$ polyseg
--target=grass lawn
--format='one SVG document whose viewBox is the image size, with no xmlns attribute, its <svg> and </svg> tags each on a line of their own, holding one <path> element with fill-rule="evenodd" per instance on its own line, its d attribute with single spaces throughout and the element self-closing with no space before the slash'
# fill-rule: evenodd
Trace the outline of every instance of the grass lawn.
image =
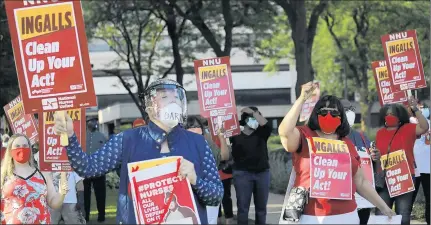
<svg viewBox="0 0 431 225">
<path fill-rule="evenodd" d="M 116 220 L 117 203 L 118 195 L 118 189 L 113 189 L 107 188 L 106 205 L 106 213 L 105 217 L 106 219 L 104 223 L 107 224 L 115 224 Z M 98 214 L 94 192 L 94 190 L 92 190 L 91 210 L 90 213 L 90 224 L 94 224 L 97 223 L 97 218 Z"/>
</svg>

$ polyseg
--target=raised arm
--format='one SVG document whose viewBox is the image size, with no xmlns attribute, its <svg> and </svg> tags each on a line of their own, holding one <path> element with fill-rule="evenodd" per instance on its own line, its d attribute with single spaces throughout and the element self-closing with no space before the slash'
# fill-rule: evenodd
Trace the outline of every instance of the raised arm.
<svg viewBox="0 0 431 225">
<path fill-rule="evenodd" d="M 217 167 L 215 161 L 213 157 L 211 157 L 212 153 L 209 146 L 205 140 L 200 146 L 204 146 L 205 149 L 200 149 L 199 151 L 202 156 L 201 158 L 203 159 L 202 166 L 203 171 L 202 176 L 197 175 L 196 182 L 195 186 L 192 183 L 192 187 L 195 191 L 200 201 L 204 204 L 208 206 L 218 206 L 221 201 L 223 197 L 223 185 L 219 176 Z"/>
<path fill-rule="evenodd" d="M 99 176 L 103 175 L 117 167 L 121 162 L 123 137 L 122 133 L 116 135 L 103 145 L 104 146 L 96 152 L 90 155 L 88 155 L 82 151 L 82 148 L 74 132 L 73 126 L 73 122 L 67 113 L 64 119 L 60 113 L 54 113 L 55 120 L 54 131 L 58 134 L 63 133 L 67 133 L 69 140 L 69 145 L 66 147 L 69 160 L 72 167 L 78 175 L 85 178 Z"/>
<path fill-rule="evenodd" d="M 67 193 L 68 189 L 66 173 L 62 172 L 60 176 L 61 176 L 59 183 L 58 192 L 53 182 L 52 173 L 48 172 L 42 172 L 43 175 L 45 179 L 47 187 L 47 198 L 46 200 L 49 207 L 53 209 L 59 209 L 62 207 L 64 200 L 65 196 Z"/>
<path fill-rule="evenodd" d="M 417 119 L 418 120 L 418 124 L 416 126 L 416 131 L 415 129 L 416 136 L 419 136 L 426 133 L 429 129 L 429 124 L 427 120 L 422 114 L 421 110 L 418 109 L 417 104 L 417 99 L 416 99 L 412 96 L 410 96 L 409 103 L 411 110 Z"/>
<path fill-rule="evenodd" d="M 301 110 L 303 105 L 308 98 L 311 97 L 313 92 L 316 87 L 312 82 L 308 82 L 302 86 L 301 95 L 295 102 L 287 114 L 282 121 L 278 129 L 279 134 L 281 142 L 286 151 L 291 152 L 295 152 L 299 147 L 301 139 L 300 138 L 300 133 L 296 126 L 297 121 L 300 115 Z"/>
<path fill-rule="evenodd" d="M 80 144 L 75 134 L 72 135 L 69 139 L 69 146 L 66 147 L 68 156 L 72 167 L 77 174 L 82 177 L 88 178 L 89 177 L 95 177 L 103 175 L 115 169 L 121 163 L 122 153 L 123 133 L 121 133 L 116 135 L 103 145 L 101 149 L 94 153 L 89 155 L 83 152 Z"/>
</svg>

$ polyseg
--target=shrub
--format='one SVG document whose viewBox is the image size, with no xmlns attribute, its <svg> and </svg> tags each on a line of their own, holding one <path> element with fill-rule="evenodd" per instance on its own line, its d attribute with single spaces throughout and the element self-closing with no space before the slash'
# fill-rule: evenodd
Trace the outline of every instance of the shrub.
<svg viewBox="0 0 431 225">
<path fill-rule="evenodd" d="M 421 185 L 418 192 L 415 202 L 413 206 L 412 215 L 412 219 L 420 220 L 420 221 L 424 222 L 425 220 L 425 215 L 424 217 L 425 209 L 425 197 L 423 193 L 422 185 Z"/>
<path fill-rule="evenodd" d="M 269 138 L 267 142 L 268 150 L 271 151 L 276 150 L 282 148 L 283 148 L 281 144 L 280 137 L 278 136 L 273 136 L 269 137 Z"/>
<path fill-rule="evenodd" d="M 107 187 L 109 187 L 111 189 L 119 189 L 119 186 L 120 180 L 118 176 L 115 172 L 111 172 L 107 174 L 106 175 L 106 183 Z"/>
<path fill-rule="evenodd" d="M 286 190 L 290 176 L 291 170 L 292 170 L 291 153 L 287 152 L 283 149 L 272 150 L 274 151 L 269 152 L 270 174 L 271 177 L 270 182 L 270 186 L 271 192 L 280 194 L 284 194 Z"/>
</svg>

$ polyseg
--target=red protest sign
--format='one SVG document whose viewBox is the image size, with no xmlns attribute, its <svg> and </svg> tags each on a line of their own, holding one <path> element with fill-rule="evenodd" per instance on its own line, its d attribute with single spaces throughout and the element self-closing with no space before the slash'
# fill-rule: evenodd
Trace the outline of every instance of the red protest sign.
<svg viewBox="0 0 431 225">
<path fill-rule="evenodd" d="M 215 110 L 226 110 L 226 112 L 236 112 L 236 106 L 231 74 L 230 61 L 230 57 L 219 57 L 221 58 L 216 58 L 200 60 L 194 60 L 194 68 L 196 76 L 198 89 L 198 96 L 200 105 L 201 115 L 205 117 L 214 116 L 219 116 L 212 113 Z"/>
<path fill-rule="evenodd" d="M 5 1 L 6 10 L 12 42 L 20 90 L 26 114 L 43 111 L 67 110 L 68 109 L 97 106 L 93 82 L 83 18 L 80 1 L 71 0 L 53 1 L 35 1 L 26 0 L 22 1 Z"/>
<path fill-rule="evenodd" d="M 331 199 L 348 200 L 352 200 L 352 180 L 351 159 L 347 144 L 342 141 L 313 137 L 308 140 L 310 152 L 310 197 L 315 198 Z M 311 139 L 313 143 L 309 143 Z M 314 143 L 314 149 L 312 146 Z"/>
<path fill-rule="evenodd" d="M 386 182 L 390 197 L 392 198 L 403 194 L 411 192 L 415 190 L 415 188 L 406 156 L 404 150 L 399 150 L 390 153 L 389 156 L 385 155 L 381 157 L 381 161 L 382 169 L 385 169 L 386 164 Z"/>
<path fill-rule="evenodd" d="M 67 154 L 66 149 L 60 145 L 60 136 L 55 134 L 53 129 L 54 123 L 54 112 L 44 112 L 40 114 L 39 119 L 39 131 L 40 135 L 39 144 L 39 162 L 41 171 L 72 171 Z M 73 109 L 71 110 L 67 110 L 68 115 L 72 118 L 75 133 L 80 143 L 85 143 L 86 137 L 86 121 L 85 110 L 77 109 Z M 85 151 L 85 145 L 82 145 L 83 150 Z"/>
<path fill-rule="evenodd" d="M 300 117 L 299 121 L 302 122 L 308 120 L 314 107 L 320 98 L 320 86 L 318 82 L 314 82 L 314 83 L 317 87 L 313 92 L 311 97 L 305 101 L 303 105 L 301 110 Z"/>
<path fill-rule="evenodd" d="M 23 134 L 28 137 L 32 145 L 38 141 L 38 131 L 37 127 L 38 127 L 35 117 L 31 114 L 25 114 L 24 109 L 23 103 L 20 96 L 19 96 L 3 107 L 5 112 L 13 133 L 18 133 Z"/>
<path fill-rule="evenodd" d="M 388 104 L 398 103 L 402 102 L 406 102 L 408 99 L 406 91 L 394 92 L 392 90 L 391 85 L 391 81 L 389 77 L 388 70 L 386 65 L 386 61 L 374 61 L 376 62 L 372 62 L 372 68 L 374 77 L 376 82 L 376 86 L 381 106 Z"/>
<path fill-rule="evenodd" d="M 228 113 L 227 115 L 223 116 L 213 116 L 208 119 L 209 128 L 211 128 L 210 133 L 211 131 L 213 137 L 217 137 L 217 133 L 220 128 L 220 126 L 223 126 L 225 130 L 225 136 L 226 138 L 238 135 L 241 131 L 238 125 L 239 124 L 237 114 L 235 113 Z"/>
<path fill-rule="evenodd" d="M 427 87 L 426 84 L 424 73 L 416 32 L 415 30 L 410 30 L 397 33 L 384 35 L 381 38 L 384 51 L 385 58 L 388 68 L 388 72 L 393 91 L 396 92 Z"/>
<path fill-rule="evenodd" d="M 366 181 L 370 183 L 373 187 L 375 186 L 374 177 L 374 173 L 371 159 L 366 148 L 362 147 L 361 149 L 357 149 L 358 154 L 360 157 L 361 168 L 363 172 Z M 367 200 L 361 196 L 359 194 L 355 193 L 355 198 L 357 205 L 358 208 L 374 208 L 375 206 Z"/>
<path fill-rule="evenodd" d="M 178 169 L 179 165 L 177 161 L 173 161 L 150 167 L 149 168 L 132 172 L 132 168 L 134 163 L 128 164 L 129 174 L 129 178 L 131 185 L 132 198 L 134 202 L 135 217 L 138 224 L 200 224 L 200 220 L 190 183 L 187 179 L 181 179 L 178 175 Z"/>
</svg>

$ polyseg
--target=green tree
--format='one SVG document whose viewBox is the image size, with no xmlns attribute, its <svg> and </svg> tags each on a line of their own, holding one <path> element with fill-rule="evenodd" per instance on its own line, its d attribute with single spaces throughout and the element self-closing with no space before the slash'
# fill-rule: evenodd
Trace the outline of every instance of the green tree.
<svg viewBox="0 0 431 225">
<path fill-rule="evenodd" d="M 16 72 L 13 51 L 6 13 L 5 6 L 5 1 L 1 1 L 0 4 L 0 106 L 1 108 L 12 100 L 20 94 Z M 4 115 L 4 111 L 0 109 L 0 117 Z"/>
<path fill-rule="evenodd" d="M 132 74 L 131 78 L 122 75 L 119 70 L 105 70 L 105 72 L 117 77 L 128 92 L 132 99 L 139 109 L 143 117 L 146 118 L 145 105 L 143 101 L 138 94 L 143 92 L 148 85 L 151 77 L 155 74 L 165 78 L 173 68 L 176 61 L 171 62 L 171 66 L 167 68 L 157 62 L 168 55 L 160 44 L 166 25 L 154 12 L 155 9 L 149 1 L 128 1 L 114 0 L 105 2 L 95 1 L 84 1 L 84 12 L 88 37 L 104 40 L 117 55 L 120 58 L 114 62 L 106 62 L 111 64 L 125 62 L 128 66 Z M 132 92 L 132 87 L 136 87 L 137 93 Z M 143 76 L 147 78 L 144 82 Z M 182 82 L 182 76 L 180 82 Z"/>
<path fill-rule="evenodd" d="M 286 41 L 289 36 L 293 42 L 293 45 L 288 43 L 280 48 L 273 48 L 273 46 L 263 43 L 263 47 L 275 49 L 271 61 L 274 65 L 280 58 L 290 57 L 293 46 L 293 54 L 295 57 L 295 62 L 297 74 L 297 79 L 295 91 L 297 96 L 299 96 L 302 84 L 306 83 L 314 79 L 314 72 L 312 64 L 312 50 L 320 15 L 324 11 L 328 4 L 329 0 L 311 1 L 299 1 L 277 0 L 273 0 L 276 4 L 280 6 L 285 15 L 279 22 L 285 22 L 287 25 L 282 25 L 285 30 L 278 29 L 278 37 L 273 37 L 277 43 L 280 43 L 280 39 Z M 272 66 L 272 69 L 277 67 Z"/>
<path fill-rule="evenodd" d="M 186 1 L 168 0 L 169 4 L 174 7 L 176 12 L 181 16 L 191 22 L 201 35 L 208 45 L 214 52 L 217 57 L 230 56 L 234 43 L 235 28 L 247 28 L 261 31 L 268 30 L 264 28 L 271 25 L 272 15 L 275 11 L 274 7 L 266 1 L 232 0 L 222 0 L 218 1 L 206 0 L 190 0 Z"/>
</svg>

